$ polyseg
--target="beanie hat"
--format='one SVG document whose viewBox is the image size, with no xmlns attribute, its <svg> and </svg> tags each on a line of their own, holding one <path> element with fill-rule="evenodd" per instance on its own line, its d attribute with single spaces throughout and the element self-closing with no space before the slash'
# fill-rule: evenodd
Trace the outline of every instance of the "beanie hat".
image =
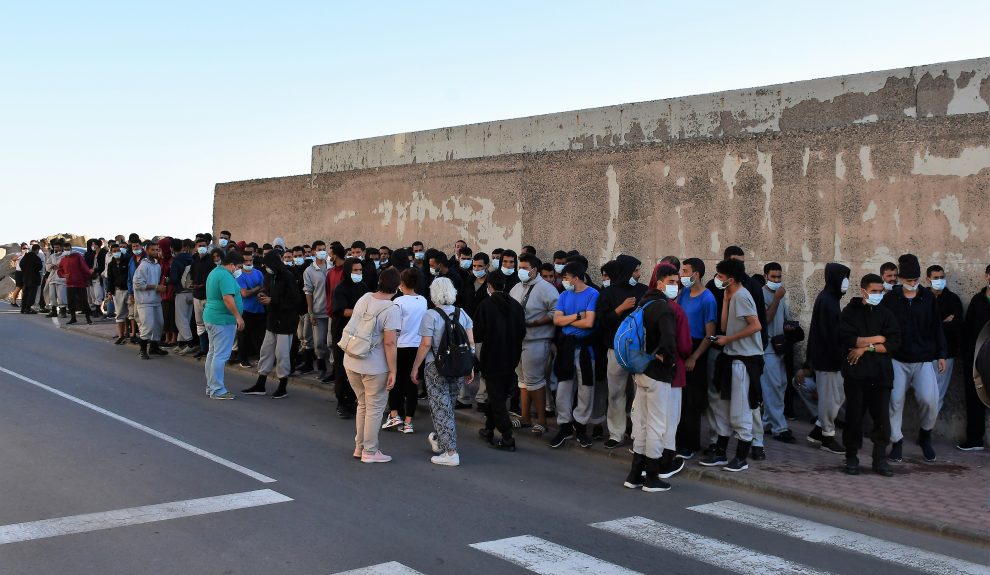
<svg viewBox="0 0 990 575">
<path fill-rule="evenodd" d="M 898 277 L 905 279 L 919 279 L 921 274 L 920 264 L 917 257 L 912 254 L 903 254 L 898 259 Z"/>
</svg>

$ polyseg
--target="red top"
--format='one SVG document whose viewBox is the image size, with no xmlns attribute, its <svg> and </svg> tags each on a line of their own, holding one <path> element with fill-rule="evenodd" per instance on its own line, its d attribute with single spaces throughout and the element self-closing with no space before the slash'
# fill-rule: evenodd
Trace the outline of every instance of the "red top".
<svg viewBox="0 0 990 575">
<path fill-rule="evenodd" d="M 329 270 L 327 274 L 326 291 L 327 314 L 332 317 L 332 294 L 336 287 L 342 282 L 344 267 L 342 266 L 335 266 Z"/>
<path fill-rule="evenodd" d="M 675 375 L 671 386 L 674 388 L 681 388 L 686 386 L 686 372 L 685 361 L 691 354 L 693 350 L 693 346 L 688 319 L 682 307 L 674 301 L 668 299 L 668 303 L 675 313 L 676 331 L 675 337 L 677 352 L 675 358 Z M 695 366 L 695 369 L 706 369 L 706 365 Z"/>
<path fill-rule="evenodd" d="M 161 294 L 161 301 L 170 301 L 174 299 L 174 286 L 166 281 L 169 277 L 170 265 L 172 261 L 171 242 L 171 238 L 166 237 L 159 240 L 158 244 L 161 252 L 159 263 L 161 270 L 161 284 L 167 287 L 166 291 Z"/>
<path fill-rule="evenodd" d="M 69 255 L 61 257 L 57 272 L 58 276 L 66 280 L 66 287 L 71 288 L 85 288 L 89 286 L 92 274 L 92 269 L 87 266 L 82 256 L 76 252 L 72 251 Z"/>
</svg>

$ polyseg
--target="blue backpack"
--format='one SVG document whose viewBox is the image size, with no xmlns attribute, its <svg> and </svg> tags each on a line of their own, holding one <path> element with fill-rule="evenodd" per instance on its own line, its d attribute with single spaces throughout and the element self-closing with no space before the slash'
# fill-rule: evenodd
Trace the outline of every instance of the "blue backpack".
<svg viewBox="0 0 990 575">
<path fill-rule="evenodd" d="M 654 302 L 650 301 L 638 307 L 622 321 L 616 333 L 613 343 L 613 347 L 616 360 L 621 367 L 627 371 L 634 374 L 643 373 L 649 364 L 654 358 L 654 354 L 645 351 L 646 337 L 643 316 L 644 310 Z"/>
</svg>

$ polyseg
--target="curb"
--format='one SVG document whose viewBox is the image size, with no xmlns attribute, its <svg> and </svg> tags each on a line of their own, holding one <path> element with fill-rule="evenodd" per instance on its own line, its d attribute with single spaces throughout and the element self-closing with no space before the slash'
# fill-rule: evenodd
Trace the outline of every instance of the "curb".
<svg viewBox="0 0 990 575">
<path fill-rule="evenodd" d="M 711 483 L 731 486 L 762 494 L 777 496 L 820 508 L 837 511 L 923 532 L 945 536 L 984 546 L 990 546 L 990 534 L 978 529 L 958 526 L 873 506 L 865 506 L 823 496 L 788 487 L 784 487 L 750 479 L 741 474 L 720 473 L 716 470 L 701 469 L 696 466 L 685 465 L 682 476 Z M 596 449 L 583 449 L 578 451 L 588 453 L 593 457 L 598 457 L 628 465 L 627 444 L 614 450 Z M 331 396 L 332 384 L 323 384 L 312 375 L 291 375 L 291 384 L 308 388 Z M 479 426 L 484 423 L 484 416 L 473 408 L 469 410 L 454 410 L 455 417 L 463 423 Z M 63 324 L 61 328 L 68 332 L 87 336 L 106 341 L 105 335 L 89 329 L 84 330 L 68 329 Z M 525 432 L 513 435 L 533 444 L 541 444 L 549 450 L 542 437 L 536 437 Z M 254 371 L 228 364 L 228 368 L 250 374 Z M 174 356 L 189 361 L 195 361 L 191 357 Z"/>
</svg>

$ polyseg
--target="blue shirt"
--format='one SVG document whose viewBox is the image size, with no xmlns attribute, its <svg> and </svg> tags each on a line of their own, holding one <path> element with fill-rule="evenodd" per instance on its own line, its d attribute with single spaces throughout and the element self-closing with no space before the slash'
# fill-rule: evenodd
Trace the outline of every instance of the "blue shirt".
<svg viewBox="0 0 990 575">
<path fill-rule="evenodd" d="M 595 312 L 599 292 L 595 289 L 589 286 L 583 292 L 569 291 L 565 290 L 559 297 L 556 308 L 556 310 L 561 311 L 564 316 L 572 315 L 581 312 Z M 571 335 L 581 338 L 587 337 L 593 333 L 594 329 L 586 329 L 574 327 L 573 325 L 569 325 L 562 328 L 562 332 L 566 335 Z"/>
<path fill-rule="evenodd" d="M 264 273 L 254 268 L 251 272 L 244 271 L 236 281 L 240 288 L 248 290 L 252 289 L 263 284 L 264 278 Z M 254 313 L 258 314 L 266 312 L 264 306 L 258 301 L 257 294 L 243 298 L 243 311 L 249 313 Z"/>
<path fill-rule="evenodd" d="M 695 339 L 702 339 L 706 336 L 705 325 L 710 322 L 718 323 L 717 317 L 717 303 L 713 294 L 707 288 L 698 296 L 692 297 L 689 289 L 684 289 L 676 301 L 683 309 L 688 319 L 691 337 Z"/>
</svg>

